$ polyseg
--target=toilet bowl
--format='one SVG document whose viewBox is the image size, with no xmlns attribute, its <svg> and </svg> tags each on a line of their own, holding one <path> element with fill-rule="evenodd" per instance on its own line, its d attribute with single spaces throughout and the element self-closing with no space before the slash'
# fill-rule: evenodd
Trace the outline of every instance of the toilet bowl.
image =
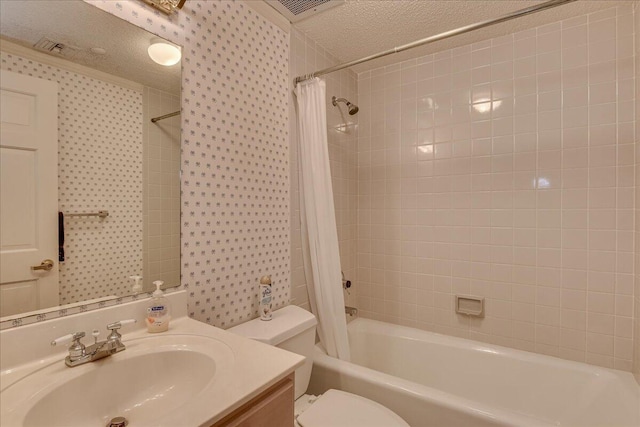
<svg viewBox="0 0 640 427">
<path fill-rule="evenodd" d="M 299 307 L 291 305 L 273 312 L 273 320 L 267 321 L 255 319 L 229 329 L 228 331 L 305 356 L 306 363 L 295 371 L 295 393 L 297 413 L 296 421 L 300 427 L 410 427 L 405 421 L 391 410 L 376 402 L 354 394 L 332 389 L 327 391 L 319 397 L 310 399 L 305 393 L 310 380 L 315 342 L 316 319 L 311 313 Z M 303 397 L 309 401 L 302 402 L 299 398 Z"/>
<path fill-rule="evenodd" d="M 330 389 L 320 396 L 309 408 L 298 415 L 296 421 L 300 427 L 408 427 L 407 423 L 399 416 L 379 403 L 357 395 L 334 389 Z"/>
</svg>

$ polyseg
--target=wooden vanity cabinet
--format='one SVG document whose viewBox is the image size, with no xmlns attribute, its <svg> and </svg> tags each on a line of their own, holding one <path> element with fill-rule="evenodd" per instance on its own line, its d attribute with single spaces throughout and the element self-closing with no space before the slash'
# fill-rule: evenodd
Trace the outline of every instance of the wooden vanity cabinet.
<svg viewBox="0 0 640 427">
<path fill-rule="evenodd" d="M 210 427 L 293 427 L 294 423 L 294 374 L 291 375 L 277 383 L 244 405 L 234 411 Z"/>
</svg>

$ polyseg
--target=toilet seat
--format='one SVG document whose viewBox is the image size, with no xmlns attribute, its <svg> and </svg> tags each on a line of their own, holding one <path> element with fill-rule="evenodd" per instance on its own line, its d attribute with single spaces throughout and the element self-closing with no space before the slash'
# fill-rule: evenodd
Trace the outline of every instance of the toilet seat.
<svg viewBox="0 0 640 427">
<path fill-rule="evenodd" d="M 297 421 L 302 427 L 410 427 L 403 419 L 389 409 L 378 403 L 360 396 L 338 390 L 330 389 L 320 397 L 306 410 L 298 416 Z"/>
</svg>

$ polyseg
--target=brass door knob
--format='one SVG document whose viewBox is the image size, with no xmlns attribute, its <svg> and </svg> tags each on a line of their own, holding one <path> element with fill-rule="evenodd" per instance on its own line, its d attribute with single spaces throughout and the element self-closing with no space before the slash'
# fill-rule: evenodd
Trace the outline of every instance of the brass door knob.
<svg viewBox="0 0 640 427">
<path fill-rule="evenodd" d="M 31 270 L 35 271 L 40 270 L 49 271 L 53 269 L 54 263 L 51 259 L 45 259 L 40 265 L 36 266 L 31 266 Z"/>
</svg>

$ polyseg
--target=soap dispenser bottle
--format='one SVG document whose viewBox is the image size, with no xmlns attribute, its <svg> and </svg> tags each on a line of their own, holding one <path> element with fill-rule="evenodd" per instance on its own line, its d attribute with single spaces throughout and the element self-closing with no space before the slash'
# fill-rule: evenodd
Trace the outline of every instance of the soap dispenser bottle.
<svg viewBox="0 0 640 427">
<path fill-rule="evenodd" d="M 134 294 L 138 294 L 142 292 L 143 288 L 141 282 L 141 281 L 143 277 L 138 275 L 134 275 L 129 277 L 134 283 L 132 287 L 132 293 Z"/>
<path fill-rule="evenodd" d="M 148 307 L 145 320 L 148 332 L 155 333 L 167 331 L 169 326 L 169 322 L 171 318 L 169 312 L 169 303 L 163 292 L 160 288 L 164 282 L 162 281 L 155 281 L 152 283 L 156 286 L 156 290 L 153 292 L 151 301 Z"/>
</svg>

